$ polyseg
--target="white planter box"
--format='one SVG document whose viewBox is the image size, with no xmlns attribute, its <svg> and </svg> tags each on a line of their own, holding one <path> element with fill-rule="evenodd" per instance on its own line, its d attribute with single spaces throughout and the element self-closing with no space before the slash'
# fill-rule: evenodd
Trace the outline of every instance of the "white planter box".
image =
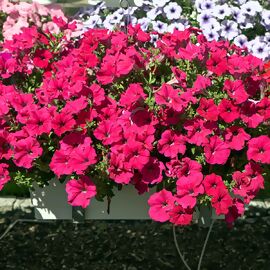
<svg viewBox="0 0 270 270">
<path fill-rule="evenodd" d="M 149 207 L 147 202 L 150 196 L 154 191 L 142 195 L 138 195 L 137 192 L 133 186 L 124 186 L 122 191 L 114 190 L 115 196 L 111 199 L 110 208 L 110 214 L 107 213 L 107 209 L 108 205 L 106 200 L 102 202 L 92 199 L 89 207 L 85 209 L 84 218 L 87 219 L 114 220 L 124 219 L 129 220 L 145 220 L 149 219 L 148 213 Z M 67 203 L 67 195 L 65 189 L 65 185 L 61 183 L 56 179 L 50 181 L 50 185 L 44 188 L 40 188 L 36 186 L 34 191 L 31 191 L 31 197 L 32 203 L 35 208 L 35 215 L 36 219 L 54 220 L 59 219 L 70 220 L 74 218 L 74 211 L 72 206 Z"/>
<path fill-rule="evenodd" d="M 149 197 L 155 192 L 154 188 L 151 192 L 139 195 L 133 186 L 123 186 L 122 190 L 114 190 L 115 196 L 111 199 L 110 208 L 110 214 L 107 213 L 107 209 L 108 205 L 105 199 L 103 203 L 92 198 L 90 205 L 84 210 L 77 207 L 73 208 L 67 201 L 67 195 L 65 189 L 65 185 L 60 183 L 57 179 L 50 180 L 50 185 L 44 188 L 39 188 L 38 186 L 34 186 L 35 190 L 31 191 L 31 200 L 32 204 L 35 208 L 35 219 L 54 220 L 58 219 L 65 220 L 83 221 L 84 219 L 89 220 L 149 220 L 148 211 L 149 210 L 148 201 Z M 203 227 L 208 227 L 211 223 L 211 219 L 224 219 L 224 216 L 217 216 L 214 210 L 207 207 L 201 207 L 200 212 L 198 209 L 194 212 L 193 221 Z"/>
</svg>

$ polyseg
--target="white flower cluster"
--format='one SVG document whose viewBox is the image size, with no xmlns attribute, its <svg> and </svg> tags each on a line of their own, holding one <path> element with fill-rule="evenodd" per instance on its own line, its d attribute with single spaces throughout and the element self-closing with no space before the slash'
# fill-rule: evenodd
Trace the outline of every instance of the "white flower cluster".
<svg viewBox="0 0 270 270">
<path fill-rule="evenodd" d="M 80 16 L 85 18 L 84 24 L 86 28 L 100 27 L 104 27 L 111 30 L 117 26 L 123 26 L 127 20 L 133 24 L 140 24 L 143 30 L 152 30 L 158 33 L 173 32 L 174 29 L 183 30 L 187 28 L 191 25 L 200 27 L 208 40 L 214 40 L 227 39 L 233 42 L 240 47 L 245 47 L 256 56 L 263 59 L 270 59 L 270 10 L 262 6 L 259 1 L 235 0 L 194 0 L 192 10 L 187 13 L 181 0 L 169 1 L 171 0 L 134 0 L 135 6 L 127 8 L 107 9 L 105 2 L 101 1 L 97 4 L 80 13 Z M 153 42 L 157 41 L 158 35 L 152 35 Z"/>
<path fill-rule="evenodd" d="M 227 39 L 233 41 L 237 46 L 246 47 L 256 56 L 263 59 L 269 58 L 270 54 L 270 32 L 268 33 L 270 29 L 270 10 L 265 9 L 258 1 L 235 0 L 231 1 L 202 0 L 195 0 L 195 6 L 198 13 L 197 20 L 201 29 L 208 40 L 212 40 Z"/>
</svg>

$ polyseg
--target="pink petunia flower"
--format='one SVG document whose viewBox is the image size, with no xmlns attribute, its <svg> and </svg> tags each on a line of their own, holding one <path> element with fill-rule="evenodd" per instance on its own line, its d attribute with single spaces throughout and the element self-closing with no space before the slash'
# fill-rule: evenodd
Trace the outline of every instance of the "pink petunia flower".
<svg viewBox="0 0 270 270">
<path fill-rule="evenodd" d="M 235 106 L 230 100 L 226 99 L 222 99 L 218 107 L 219 115 L 226 123 L 230 123 L 234 121 L 239 118 L 240 115 L 238 107 Z"/>
<path fill-rule="evenodd" d="M 10 181 L 11 178 L 10 177 L 9 173 L 7 169 L 9 166 L 7 164 L 1 163 L 0 166 L 0 191 L 1 191 L 6 183 Z"/>
<path fill-rule="evenodd" d="M 216 192 L 217 189 L 225 189 L 226 187 L 223 181 L 221 176 L 217 175 L 214 173 L 213 173 L 209 175 L 206 175 L 203 181 L 203 185 L 205 189 L 205 193 L 208 195 L 213 196 Z"/>
<path fill-rule="evenodd" d="M 186 150 L 186 146 L 185 143 L 186 141 L 184 136 L 180 134 L 178 134 L 171 130 L 167 130 L 162 133 L 161 138 L 158 142 L 158 151 L 162 154 L 167 157 L 173 158 L 177 157 L 178 154 L 184 154 Z"/>
<path fill-rule="evenodd" d="M 86 171 L 89 166 L 95 164 L 97 161 L 97 156 L 94 148 L 90 144 L 82 144 L 80 145 L 71 152 L 70 156 L 69 165 L 74 169 L 72 170 L 78 174 L 82 174 L 85 170 Z"/>
<path fill-rule="evenodd" d="M 182 177 L 178 180 L 177 181 L 177 202 L 182 206 L 185 208 L 189 207 L 192 208 L 196 205 L 197 200 L 196 199 L 199 194 L 203 194 L 204 192 L 204 188 L 202 184 L 203 176 L 202 174 L 199 178 L 199 175 L 191 175 L 187 177 Z"/>
<path fill-rule="evenodd" d="M 165 105 L 169 108 L 171 108 L 175 110 L 180 112 L 182 110 L 183 106 L 183 104 L 179 96 L 179 92 L 170 85 L 168 84 L 163 84 L 156 94 L 155 95 L 155 100 L 157 104 L 161 105 Z"/>
<path fill-rule="evenodd" d="M 197 176 L 195 177 L 201 178 L 202 176 L 202 171 L 201 173 L 202 168 L 201 164 L 196 161 L 186 157 L 187 158 L 183 158 L 180 160 L 176 159 L 172 159 L 168 162 L 166 163 L 166 167 L 169 169 L 165 172 L 168 177 L 177 178 L 192 176 Z"/>
<path fill-rule="evenodd" d="M 207 163 L 212 164 L 225 164 L 227 161 L 231 151 L 230 150 L 227 144 L 223 141 L 217 136 L 212 136 L 209 141 L 209 143 L 204 145 L 204 150 L 206 161 Z"/>
<path fill-rule="evenodd" d="M 81 177 L 77 180 L 73 179 L 68 181 L 66 185 L 66 191 L 68 195 L 68 203 L 72 205 L 73 206 L 80 206 L 84 208 L 85 208 L 90 204 L 90 200 L 94 197 L 95 197 L 97 193 L 96 191 L 96 187 L 89 177 L 87 176 L 79 176 Z"/>
<path fill-rule="evenodd" d="M 263 135 L 255 138 L 253 138 L 248 142 L 248 146 L 247 155 L 248 160 L 253 160 L 257 162 L 265 163 L 266 164 L 270 164 L 270 140 L 269 136 Z"/>
<path fill-rule="evenodd" d="M 26 122 L 26 127 L 28 130 L 30 135 L 34 136 L 35 135 L 40 135 L 44 133 L 49 134 L 51 130 L 51 118 L 49 113 L 47 109 L 45 108 L 41 108 L 43 109 L 35 110 L 31 111 L 29 117 Z"/>
<path fill-rule="evenodd" d="M 56 150 L 54 154 L 50 163 L 50 167 L 53 172 L 59 177 L 62 175 L 68 175 L 72 173 L 73 172 L 73 168 L 74 167 L 70 166 L 70 155 L 72 151 L 71 149 L 67 150 L 68 149 L 62 150 Z"/>
<path fill-rule="evenodd" d="M 170 217 L 168 212 L 173 209 L 175 200 L 171 192 L 166 190 L 167 189 L 164 189 L 159 192 L 155 193 L 149 198 L 148 203 L 150 207 L 149 211 L 149 215 L 151 219 L 156 220 L 154 221 L 164 222 L 169 221 Z"/>
<path fill-rule="evenodd" d="M 108 145 L 119 142 L 121 140 L 122 136 L 121 137 L 122 130 L 121 126 L 116 123 L 109 120 L 105 120 L 107 121 L 102 121 L 96 129 L 95 128 L 94 135 L 95 137 L 100 140 L 105 144 L 103 145 Z"/>
<path fill-rule="evenodd" d="M 162 182 L 163 178 L 162 172 L 164 171 L 165 167 L 163 163 L 156 158 L 152 157 L 150 157 L 150 159 L 148 163 L 144 165 L 144 166 L 141 171 L 142 175 L 142 181 L 147 184 L 154 184 Z"/>
<path fill-rule="evenodd" d="M 130 84 L 126 91 L 122 94 L 121 93 L 121 97 L 119 101 L 120 105 L 124 106 L 125 108 L 129 109 L 133 108 L 133 106 L 139 105 L 144 102 L 144 100 L 147 96 L 144 92 L 144 91 L 141 85 L 137 83 L 136 84 L 134 83 L 135 84 Z"/>
<path fill-rule="evenodd" d="M 189 208 L 185 208 L 179 204 L 177 205 L 175 205 L 172 210 L 169 211 L 170 220 L 169 221 L 174 224 L 177 225 L 182 225 L 180 226 L 188 225 L 192 222 L 193 216 L 193 209 Z"/>
<path fill-rule="evenodd" d="M 132 139 L 130 139 L 124 147 L 123 153 L 124 153 L 129 164 L 131 168 L 141 170 L 144 166 L 144 165 L 148 163 L 150 159 L 150 154 L 149 150 L 145 148 L 144 144 L 140 142 L 138 142 Z"/>
<path fill-rule="evenodd" d="M 217 105 L 215 104 L 213 99 L 211 99 L 201 98 L 200 101 L 199 106 L 197 110 L 197 112 L 199 115 L 207 120 L 212 121 L 216 121 L 218 120 L 218 116 L 219 112 L 218 113 Z"/>
<path fill-rule="evenodd" d="M 234 198 L 233 201 L 233 203 L 231 207 L 229 207 L 229 211 L 228 212 L 225 216 L 225 220 L 228 226 L 231 227 L 232 227 L 233 222 L 239 217 L 243 215 L 245 211 L 245 206 L 242 200 L 237 198 Z"/>
<path fill-rule="evenodd" d="M 246 141 L 250 140 L 251 136 L 247 133 L 245 131 L 243 128 L 237 126 L 233 126 L 226 129 L 224 135 L 226 144 L 232 149 L 234 150 L 238 150 L 238 151 L 243 149 Z"/>
<path fill-rule="evenodd" d="M 234 103 L 237 104 L 241 104 L 245 102 L 248 98 L 249 97 L 244 87 L 243 81 L 241 80 L 232 81 L 230 80 L 226 80 L 224 83 L 224 91 L 225 89 L 232 100 L 233 98 Z"/>
<path fill-rule="evenodd" d="M 216 189 L 212 196 L 213 196 L 211 202 L 213 208 L 215 208 L 217 216 L 218 215 L 226 214 L 229 212 L 229 208 L 233 205 L 233 201 L 227 189 L 225 188 L 223 189 Z"/>
<path fill-rule="evenodd" d="M 76 122 L 71 114 L 63 113 L 55 113 L 55 114 L 52 120 L 52 127 L 56 135 L 60 136 L 66 132 L 72 130 Z"/>
<path fill-rule="evenodd" d="M 35 138 L 29 137 L 28 138 L 22 139 L 14 143 L 14 158 L 13 160 L 16 165 L 20 167 L 23 167 L 28 169 L 32 167 L 33 165 L 33 161 L 40 156 L 41 156 L 43 151 L 39 143 Z"/>
</svg>

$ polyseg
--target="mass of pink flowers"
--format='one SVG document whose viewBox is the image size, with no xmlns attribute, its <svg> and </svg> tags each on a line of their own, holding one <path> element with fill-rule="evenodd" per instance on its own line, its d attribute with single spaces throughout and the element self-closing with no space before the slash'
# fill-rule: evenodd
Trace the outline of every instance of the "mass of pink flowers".
<svg viewBox="0 0 270 270">
<path fill-rule="evenodd" d="M 34 25 L 40 28 L 44 31 L 49 30 L 53 34 L 59 34 L 60 30 L 59 26 L 53 21 L 53 17 L 60 17 L 63 21 L 67 22 L 68 20 L 64 14 L 60 6 L 56 4 L 42 5 L 34 1 L 30 3 L 18 1 L 4 0 L 0 0 L 0 25 L 2 29 L 2 35 L 4 40 L 11 40 L 14 34 L 18 34 L 21 33 L 23 28 L 28 27 Z M 66 30 L 66 35 L 70 34 L 76 35 L 76 31 L 70 31 Z M 1 12 L 4 19 L 1 26 Z"/>
<path fill-rule="evenodd" d="M 218 215 L 225 215 L 226 223 L 231 224 L 244 213 L 244 205 L 248 204 L 264 186 L 264 179 L 269 175 L 270 153 L 269 123 L 270 117 L 270 107 L 269 88 L 263 76 L 263 62 L 227 41 L 208 42 L 199 30 L 193 28 L 160 35 L 159 41 L 154 45 L 150 42 L 150 33 L 143 32 L 139 25 L 129 27 L 127 32 L 119 30 L 92 29 L 75 39 L 67 35 L 68 31 L 77 31 L 76 22 L 69 23 L 60 17 L 54 16 L 51 21 L 59 28 L 58 34 L 48 27 L 42 28 L 34 25 L 23 29 L 11 39 L 6 39 L 0 46 L 0 189 L 18 174 L 28 176 L 34 181 L 55 176 L 66 183 L 68 202 L 74 206 L 87 207 L 93 197 L 100 199 L 112 196 L 113 188 L 122 185 L 133 185 L 140 195 L 153 189 L 157 190 L 149 199 L 149 216 L 156 221 L 184 225 L 190 224 L 195 209 L 203 205 L 211 206 Z"/>
</svg>

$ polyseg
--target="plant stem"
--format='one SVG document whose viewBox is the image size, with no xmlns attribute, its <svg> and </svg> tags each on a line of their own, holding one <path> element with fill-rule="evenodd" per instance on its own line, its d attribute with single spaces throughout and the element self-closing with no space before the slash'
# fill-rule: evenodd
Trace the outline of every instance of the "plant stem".
<svg viewBox="0 0 270 270">
<path fill-rule="evenodd" d="M 175 246 L 180 257 L 182 261 L 188 270 L 192 270 L 191 269 L 184 258 L 183 254 L 181 252 L 177 241 L 175 229 L 175 225 L 173 225 L 173 234 Z"/>
<path fill-rule="evenodd" d="M 203 247 L 201 253 L 198 265 L 197 270 L 200 270 L 201 268 L 202 261 L 205 251 L 210 235 L 211 232 L 214 224 L 215 220 L 213 219 L 208 231 Z"/>
</svg>

